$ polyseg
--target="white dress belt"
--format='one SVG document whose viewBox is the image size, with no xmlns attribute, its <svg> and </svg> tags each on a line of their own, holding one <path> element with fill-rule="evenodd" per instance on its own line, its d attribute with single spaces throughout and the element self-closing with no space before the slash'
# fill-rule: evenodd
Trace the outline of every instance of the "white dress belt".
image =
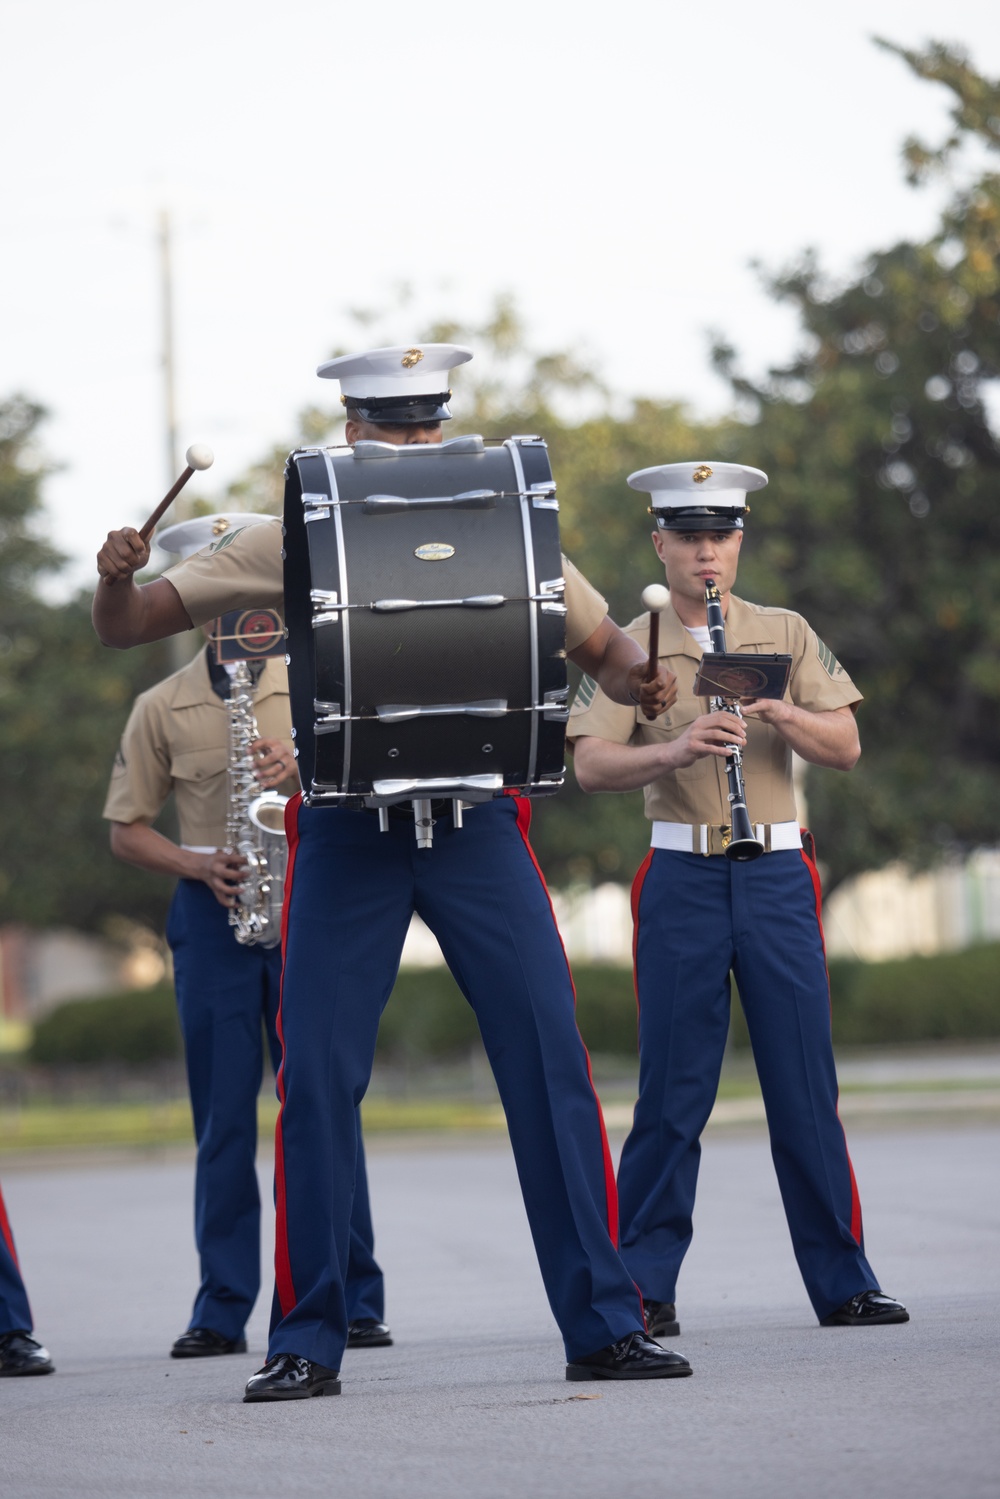
<svg viewBox="0 0 1000 1499">
<path fill-rule="evenodd" d="M 651 846 L 655 848 L 706 855 L 722 852 L 719 828 L 713 825 L 694 825 L 654 820 L 652 827 Z M 796 820 L 775 824 L 754 824 L 754 836 L 765 845 L 765 852 L 797 849 L 802 847 L 800 828 Z"/>
</svg>

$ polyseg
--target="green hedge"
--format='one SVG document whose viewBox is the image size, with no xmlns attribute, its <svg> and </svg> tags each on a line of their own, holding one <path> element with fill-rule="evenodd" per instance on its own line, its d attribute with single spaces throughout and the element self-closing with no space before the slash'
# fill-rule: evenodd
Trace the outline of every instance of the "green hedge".
<svg viewBox="0 0 1000 1499">
<path fill-rule="evenodd" d="M 958 952 L 872 964 L 839 961 L 831 966 L 831 985 L 834 998 L 834 1035 L 836 1040 L 856 1044 L 927 1040 L 974 1040 L 1000 1037 L 1000 944 L 985 944 Z"/>
<path fill-rule="evenodd" d="M 445 1059 L 465 1054 L 479 1039 L 475 1018 L 449 971 L 444 967 L 401 971 L 381 1021 L 377 1054 L 387 1061 L 430 1058 Z M 636 1011 L 631 972 L 620 967 L 579 965 L 574 968 L 578 1022 L 589 1048 L 596 1053 L 636 1053 Z"/>
<path fill-rule="evenodd" d="M 834 1040 L 843 1045 L 1000 1038 L 1000 944 L 989 944 L 955 953 L 870 964 L 839 959 L 830 962 Z M 172 991 L 162 988 L 64 1004 L 38 1025 L 30 1055 L 32 1062 L 51 1064 L 119 1062 L 144 1063 L 180 1056 L 181 1044 Z M 447 968 L 402 971 L 381 1021 L 378 1055 L 389 1064 L 460 1058 L 479 1042 L 476 1021 Z M 621 967 L 577 965 L 574 970 L 578 998 L 577 1019 L 588 1048 L 597 1055 L 636 1055 L 636 1011 L 631 972 Z M 733 1005 L 733 1045 L 748 1045 L 745 1024 L 737 1003 Z"/>
<path fill-rule="evenodd" d="M 855 1045 L 944 1040 L 975 1040 L 1000 1038 L 1000 944 L 987 944 L 957 952 L 872 963 L 833 958 L 829 963 L 834 1039 L 838 1045 Z M 745 1023 L 738 1007 L 734 1007 L 733 1043 L 737 1046 L 748 1046 Z"/>
<path fill-rule="evenodd" d="M 46 1065 L 121 1063 L 142 1064 L 180 1057 L 182 1046 L 173 991 L 167 986 L 62 1004 L 37 1024 L 28 1057 L 31 1062 Z"/>
</svg>

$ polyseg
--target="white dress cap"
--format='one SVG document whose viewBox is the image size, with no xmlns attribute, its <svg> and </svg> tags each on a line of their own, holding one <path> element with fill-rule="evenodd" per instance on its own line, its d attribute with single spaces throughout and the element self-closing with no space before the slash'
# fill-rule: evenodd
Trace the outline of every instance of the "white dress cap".
<svg viewBox="0 0 1000 1499">
<path fill-rule="evenodd" d="M 700 462 L 688 461 L 651 467 L 631 473 L 627 481 L 631 488 L 651 493 L 653 509 L 688 509 L 699 506 L 710 509 L 746 509 L 746 493 L 765 487 L 768 482 L 768 474 L 756 468 L 729 462 Z"/>
<path fill-rule="evenodd" d="M 474 357 L 471 349 L 456 345 L 432 343 L 375 349 L 361 354 L 342 356 L 322 363 L 317 369 L 317 375 L 323 378 L 334 378 L 340 381 L 342 394 L 347 398 L 371 399 L 439 395 L 448 389 L 450 371 Z"/>
<path fill-rule="evenodd" d="M 274 521 L 276 517 L 257 513 L 240 513 L 232 512 L 201 516 L 173 524 L 157 532 L 155 538 L 156 544 L 165 551 L 179 554 L 182 560 L 204 549 L 226 533 L 251 525 Z"/>
<path fill-rule="evenodd" d="M 767 485 L 767 475 L 759 469 L 733 463 L 689 461 L 646 468 L 627 477 L 631 487 L 648 492 L 651 497 L 649 512 L 655 518 L 658 529 L 686 532 L 743 530 L 743 518 L 749 509 L 746 502 L 747 492 Z"/>
</svg>

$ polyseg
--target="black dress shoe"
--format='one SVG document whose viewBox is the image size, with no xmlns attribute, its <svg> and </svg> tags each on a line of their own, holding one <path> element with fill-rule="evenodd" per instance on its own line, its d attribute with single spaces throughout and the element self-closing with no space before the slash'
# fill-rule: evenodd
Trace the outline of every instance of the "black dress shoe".
<svg viewBox="0 0 1000 1499">
<path fill-rule="evenodd" d="M 49 1352 L 25 1331 L 16 1330 L 0 1335 L 0 1376 L 29 1376 L 50 1374 L 55 1371 Z"/>
<path fill-rule="evenodd" d="M 650 1300 L 643 1298 L 643 1308 L 647 1326 L 647 1333 L 652 1338 L 671 1337 L 680 1335 L 680 1327 L 676 1317 L 675 1304 Z"/>
<path fill-rule="evenodd" d="M 390 1329 L 385 1323 L 373 1318 L 363 1318 L 349 1322 L 348 1329 L 347 1347 L 353 1349 L 392 1346 L 393 1340 Z"/>
<path fill-rule="evenodd" d="M 319 1395 L 339 1395 L 341 1391 L 340 1373 L 296 1355 L 280 1354 L 269 1360 L 248 1381 L 243 1399 L 247 1403 L 307 1398 Z"/>
<path fill-rule="evenodd" d="M 597 1379 L 646 1379 L 685 1376 L 693 1373 L 690 1364 L 681 1356 L 663 1349 L 643 1332 L 635 1332 L 606 1347 L 567 1364 L 566 1377 L 570 1382 Z"/>
<path fill-rule="evenodd" d="M 172 1347 L 170 1356 L 174 1358 L 194 1358 L 247 1352 L 247 1345 L 245 1337 L 229 1339 L 211 1329 L 197 1327 L 188 1330 L 175 1341 Z"/>
<path fill-rule="evenodd" d="M 904 1323 L 909 1321 L 909 1314 L 903 1305 L 879 1291 L 869 1290 L 857 1294 L 828 1316 L 819 1320 L 822 1327 L 842 1326 L 860 1326 Z"/>
</svg>

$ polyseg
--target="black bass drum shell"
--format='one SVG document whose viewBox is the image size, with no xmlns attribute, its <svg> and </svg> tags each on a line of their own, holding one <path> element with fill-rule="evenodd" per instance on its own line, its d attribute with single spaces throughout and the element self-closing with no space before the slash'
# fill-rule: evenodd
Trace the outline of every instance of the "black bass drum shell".
<svg viewBox="0 0 1000 1499">
<path fill-rule="evenodd" d="M 557 505 L 547 451 L 540 439 L 522 438 L 487 447 L 480 438 L 459 438 L 438 445 L 402 446 L 364 442 L 352 450 L 303 449 L 291 454 L 285 469 L 285 614 L 289 644 L 289 682 L 299 770 L 307 804 L 359 805 L 387 800 L 384 782 L 436 782 L 493 776 L 499 787 L 544 794 L 563 782 L 567 694 L 564 605 Z M 432 606 L 379 612 L 373 602 L 398 598 Z M 502 595 L 502 604 L 486 607 L 449 601 Z M 436 711 L 390 720 L 386 712 L 400 708 Z M 463 706 L 487 703 L 492 716 L 460 711 Z"/>
</svg>

